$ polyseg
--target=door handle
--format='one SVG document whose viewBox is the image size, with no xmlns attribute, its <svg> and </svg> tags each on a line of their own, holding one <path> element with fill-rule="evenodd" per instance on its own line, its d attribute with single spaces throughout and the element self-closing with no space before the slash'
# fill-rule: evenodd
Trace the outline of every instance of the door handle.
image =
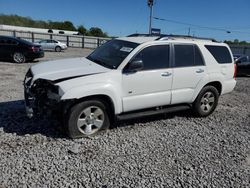
<svg viewBox="0 0 250 188">
<path fill-rule="evenodd" d="M 205 71 L 202 69 L 200 69 L 195 72 L 197 73 L 203 73 Z"/>
<path fill-rule="evenodd" d="M 173 75 L 172 74 L 168 72 L 163 72 L 165 73 L 161 73 L 161 76 L 166 77 Z"/>
</svg>

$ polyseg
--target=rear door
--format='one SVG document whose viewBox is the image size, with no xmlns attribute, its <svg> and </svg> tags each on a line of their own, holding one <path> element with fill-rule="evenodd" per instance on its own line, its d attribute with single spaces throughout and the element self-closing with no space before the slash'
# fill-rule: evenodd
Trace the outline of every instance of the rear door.
<svg viewBox="0 0 250 188">
<path fill-rule="evenodd" d="M 6 40 L 4 38 L 0 37 L 0 59 L 4 59 L 5 47 L 4 49 L 6 42 Z"/>
<path fill-rule="evenodd" d="M 188 103 L 192 102 L 192 100 L 195 89 L 200 81 L 205 75 L 206 73 L 206 69 L 204 61 L 198 46 L 191 44 L 174 44 L 173 47 L 174 54 L 173 65 L 173 76 L 172 95 L 172 99 L 171 103 L 173 104 L 184 103 Z"/>
<path fill-rule="evenodd" d="M 18 42 L 16 40 L 9 38 L 1 38 L 0 41 L 0 58 L 3 59 L 11 59 L 14 52 L 15 52 L 20 49 L 17 48 Z"/>
</svg>

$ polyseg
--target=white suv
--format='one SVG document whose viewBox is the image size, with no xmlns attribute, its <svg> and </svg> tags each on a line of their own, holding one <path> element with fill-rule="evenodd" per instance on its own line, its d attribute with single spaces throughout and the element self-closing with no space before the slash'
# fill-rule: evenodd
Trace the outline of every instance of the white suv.
<svg viewBox="0 0 250 188">
<path fill-rule="evenodd" d="M 29 117 L 39 114 L 47 114 L 53 112 L 60 112 L 69 136 L 73 138 L 90 136 L 107 127 L 117 119 L 124 119 L 188 109 L 192 108 L 197 116 L 207 116 L 213 112 L 217 105 L 219 96 L 232 91 L 236 84 L 235 77 L 235 70 L 232 54 L 227 44 L 216 42 L 212 40 L 198 38 L 170 36 L 163 36 L 159 37 L 141 35 L 114 39 L 104 44 L 87 57 L 52 61 L 42 63 L 32 66 L 27 73 L 24 81 L 25 91 L 26 110 Z"/>
</svg>

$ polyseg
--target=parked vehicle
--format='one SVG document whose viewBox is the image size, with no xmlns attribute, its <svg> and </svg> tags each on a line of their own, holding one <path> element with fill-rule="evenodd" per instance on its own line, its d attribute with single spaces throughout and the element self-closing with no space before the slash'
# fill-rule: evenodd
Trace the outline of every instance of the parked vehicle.
<svg viewBox="0 0 250 188">
<path fill-rule="evenodd" d="M 53 50 L 57 52 L 61 52 L 63 50 L 67 49 L 67 45 L 66 44 L 56 40 L 42 40 L 37 43 L 37 44 L 41 45 L 44 50 Z"/>
<path fill-rule="evenodd" d="M 241 54 L 233 54 L 233 57 L 234 61 L 235 61 L 242 56 L 244 55 Z"/>
<path fill-rule="evenodd" d="M 15 37 L 0 36 L 0 59 L 3 60 L 11 60 L 16 63 L 23 63 L 26 61 L 32 61 L 35 59 L 44 57 L 44 53 L 40 45 L 36 45 L 32 43 L 25 40 L 14 38 Z"/>
<path fill-rule="evenodd" d="M 242 56 L 235 60 L 235 62 L 237 66 L 237 76 L 239 76 L 250 75 L 250 57 L 245 55 Z"/>
<path fill-rule="evenodd" d="M 137 36 L 120 38 L 109 41 L 98 48 L 91 54 L 85 58 L 66 59 L 42 63 L 32 66 L 25 77 L 24 85 L 27 116 L 31 117 L 37 114 L 46 114 L 49 112 L 60 112 L 64 120 L 66 129 L 70 137 L 74 138 L 91 136 L 103 129 L 106 129 L 116 118 L 121 120 L 138 117 L 181 110 L 192 109 L 197 116 L 205 117 L 211 114 L 215 109 L 218 103 L 219 96 L 232 91 L 236 85 L 235 74 L 235 68 L 231 51 L 227 44 L 215 42 L 211 40 L 192 38 L 168 36 L 155 37 L 151 36 Z"/>
</svg>

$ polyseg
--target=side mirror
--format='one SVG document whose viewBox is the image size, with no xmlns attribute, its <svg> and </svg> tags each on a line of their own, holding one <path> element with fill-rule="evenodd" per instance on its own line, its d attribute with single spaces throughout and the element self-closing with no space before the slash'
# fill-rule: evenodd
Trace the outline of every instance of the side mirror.
<svg viewBox="0 0 250 188">
<path fill-rule="evenodd" d="M 127 71 L 130 72 L 136 72 L 143 69 L 144 68 L 143 61 L 140 59 L 136 59 L 134 60 L 129 63 Z"/>
</svg>

